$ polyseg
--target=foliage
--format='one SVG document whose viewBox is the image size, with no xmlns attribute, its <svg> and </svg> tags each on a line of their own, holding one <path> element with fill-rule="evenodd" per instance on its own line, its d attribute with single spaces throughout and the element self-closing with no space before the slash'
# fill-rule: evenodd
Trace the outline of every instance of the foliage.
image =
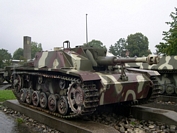
<svg viewBox="0 0 177 133">
<path fill-rule="evenodd" d="M 161 43 L 155 46 L 157 48 L 156 50 L 157 54 L 175 55 L 177 55 L 177 8 L 175 8 L 175 12 L 171 12 L 170 17 L 172 18 L 172 22 L 166 22 L 167 25 L 170 25 L 170 27 L 169 31 L 163 31 L 163 34 L 161 35 L 165 36 L 161 39 L 165 42 L 159 42 Z"/>
<path fill-rule="evenodd" d="M 40 42 L 39 44 L 36 42 L 31 42 L 31 58 L 33 59 L 35 56 L 36 52 L 42 51 L 42 45 Z M 20 60 L 24 60 L 23 51 L 25 51 L 21 48 L 20 48 L 16 50 L 13 55 L 13 59 Z"/>
<path fill-rule="evenodd" d="M 134 34 L 130 34 L 127 38 L 127 42 L 126 40 L 127 44 L 126 48 L 130 53 L 130 57 L 138 56 L 139 57 L 144 56 L 142 55 L 146 56 L 151 53 L 149 49 L 148 51 L 148 44 L 149 46 L 148 38 L 141 33 L 136 33 Z"/>
<path fill-rule="evenodd" d="M 136 121 L 131 121 L 130 124 L 134 126 L 137 125 Z"/>
<path fill-rule="evenodd" d="M 17 118 L 16 119 L 16 120 L 19 125 L 23 123 L 24 123 L 24 119 L 19 117 Z"/>
<path fill-rule="evenodd" d="M 0 50 L 0 68 L 4 68 L 6 66 L 10 65 L 10 64 L 11 60 L 10 62 L 12 56 L 11 55 L 8 51 L 9 50 L 1 49 Z"/>
<path fill-rule="evenodd" d="M 23 49 L 22 48 L 18 48 L 13 54 L 13 59 L 20 60 L 23 58 Z"/>
<path fill-rule="evenodd" d="M 93 40 L 91 41 L 86 44 L 86 43 L 83 45 L 88 46 L 99 48 L 106 48 L 101 41 L 97 40 Z"/>
<path fill-rule="evenodd" d="M 123 54 L 123 53 L 126 48 L 126 40 L 124 38 L 120 38 L 115 44 L 110 46 L 109 51 L 111 53 L 116 56 L 126 56 L 124 55 Z"/>
<path fill-rule="evenodd" d="M 32 41 L 31 48 L 31 58 L 33 59 L 34 58 L 36 53 L 40 51 L 42 51 L 42 44 L 41 43 L 33 42 Z"/>
<path fill-rule="evenodd" d="M 13 93 L 12 90 L 0 90 L 0 102 L 3 102 L 7 100 L 16 99 L 16 98 Z"/>
<path fill-rule="evenodd" d="M 168 46 L 167 44 L 160 42 L 161 43 L 155 46 L 157 48 L 156 51 L 157 54 L 161 54 L 166 55 L 166 53 Z"/>
</svg>

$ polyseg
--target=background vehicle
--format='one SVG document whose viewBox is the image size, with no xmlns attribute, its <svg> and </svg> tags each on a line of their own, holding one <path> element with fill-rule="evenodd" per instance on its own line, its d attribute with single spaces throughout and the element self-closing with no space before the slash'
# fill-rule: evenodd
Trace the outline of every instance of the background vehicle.
<svg viewBox="0 0 177 133">
<path fill-rule="evenodd" d="M 3 84 L 6 80 L 7 83 L 11 83 L 11 70 L 12 66 L 8 66 L 3 69 L 0 69 L 0 84 Z"/>
<path fill-rule="evenodd" d="M 159 72 L 160 74 L 159 78 L 158 76 L 157 78 L 159 85 L 159 86 L 161 90 L 161 94 L 168 95 L 177 95 L 177 56 L 161 56 L 160 58 L 160 62 L 157 64 L 149 65 L 146 63 L 127 63 L 126 65 L 127 67 L 131 67 L 143 69 L 148 70 L 154 70 Z"/>
</svg>

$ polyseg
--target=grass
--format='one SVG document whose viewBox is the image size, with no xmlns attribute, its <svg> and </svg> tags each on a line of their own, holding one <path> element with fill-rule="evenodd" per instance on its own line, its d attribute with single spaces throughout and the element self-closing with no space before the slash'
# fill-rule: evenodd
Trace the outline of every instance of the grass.
<svg viewBox="0 0 177 133">
<path fill-rule="evenodd" d="M 135 121 L 131 121 L 130 124 L 134 126 L 137 124 Z"/>
<path fill-rule="evenodd" d="M 3 101 L 9 100 L 16 99 L 16 98 L 13 93 L 12 90 L 0 90 L 0 102 L 5 102 Z"/>
<path fill-rule="evenodd" d="M 19 117 L 20 118 L 16 118 L 17 123 L 20 124 L 24 123 L 24 120 L 23 119 Z"/>
</svg>

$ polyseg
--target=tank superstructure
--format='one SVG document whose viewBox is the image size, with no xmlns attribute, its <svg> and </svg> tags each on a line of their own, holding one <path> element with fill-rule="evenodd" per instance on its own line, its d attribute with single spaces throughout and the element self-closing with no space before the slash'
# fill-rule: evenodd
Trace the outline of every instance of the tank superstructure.
<svg viewBox="0 0 177 133">
<path fill-rule="evenodd" d="M 134 102 L 132 101 L 140 102 L 153 101 L 157 96 L 159 91 L 159 87 L 157 85 L 156 77 L 160 75 L 157 71 L 143 70 L 132 68 L 125 69 L 124 64 L 128 62 L 146 62 L 149 64 L 155 64 L 159 62 L 158 56 L 150 56 L 141 58 L 123 59 L 115 57 L 110 57 L 106 56 L 107 49 L 102 48 L 98 48 L 82 46 L 78 46 L 74 48 L 70 48 L 70 44 L 68 40 L 63 43 L 63 48 L 55 51 L 48 51 L 38 52 L 34 60 L 28 62 L 23 66 L 17 67 L 13 69 L 12 79 L 13 91 L 20 103 L 24 105 L 29 106 L 42 111 L 47 112 L 56 116 L 64 118 L 71 118 L 76 117 L 82 115 L 86 115 L 90 114 L 94 112 L 98 106 L 109 104 L 129 102 Z M 68 47 L 64 48 L 65 44 Z"/>
</svg>

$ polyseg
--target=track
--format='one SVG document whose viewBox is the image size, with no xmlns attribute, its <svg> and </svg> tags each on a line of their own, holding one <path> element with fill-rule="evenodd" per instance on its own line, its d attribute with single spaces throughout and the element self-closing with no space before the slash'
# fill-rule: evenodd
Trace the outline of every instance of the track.
<svg viewBox="0 0 177 133">
<path fill-rule="evenodd" d="M 99 101 L 98 98 L 99 95 L 96 88 L 95 83 L 94 85 L 91 81 L 82 83 L 81 82 L 79 78 L 67 77 L 68 76 L 51 75 L 40 73 L 30 72 L 32 73 L 26 72 L 16 72 L 12 74 L 19 75 L 26 74 L 34 76 L 35 75 L 44 77 L 52 79 L 61 79 L 65 81 L 69 81 L 70 82 L 67 93 L 67 102 L 65 97 L 64 101 L 61 105 L 69 103 L 69 107 L 65 107 L 72 111 L 71 113 L 65 112 L 64 110 L 63 114 L 57 113 L 53 111 L 50 111 L 34 105 L 23 102 L 21 99 L 24 94 L 22 95 L 21 96 L 20 90 L 24 90 L 26 91 L 30 90 L 31 91 L 34 92 L 34 90 L 31 90 L 29 89 L 31 88 L 22 88 L 21 89 L 21 85 L 17 84 L 19 85 L 14 89 L 13 88 L 13 92 L 20 104 L 21 104 L 28 107 L 44 112 L 48 114 L 62 118 L 75 118 L 80 116 L 92 114 L 95 111 Z M 83 91 L 85 101 L 79 100 L 76 98 L 81 96 L 72 95 L 72 93 L 81 93 L 79 92 Z M 76 89 L 74 90 L 72 90 L 72 86 L 76 85 Z M 80 87 L 77 87 L 77 84 L 81 85 L 81 86 L 83 90 L 80 89 Z M 74 104 L 71 103 L 77 103 L 77 107 L 76 108 Z M 83 105 L 81 104 L 83 101 Z M 60 97 L 59 95 L 58 97 Z M 68 106 L 67 104 L 66 106 Z M 72 97 L 74 98 L 71 98 Z"/>
<path fill-rule="evenodd" d="M 153 82 L 152 91 L 149 97 L 147 98 L 150 98 L 146 101 L 144 102 L 149 103 L 154 102 L 157 98 L 160 93 L 159 85 L 157 79 L 156 81 L 156 77 L 152 76 L 151 78 L 150 76 L 151 81 Z"/>
</svg>

